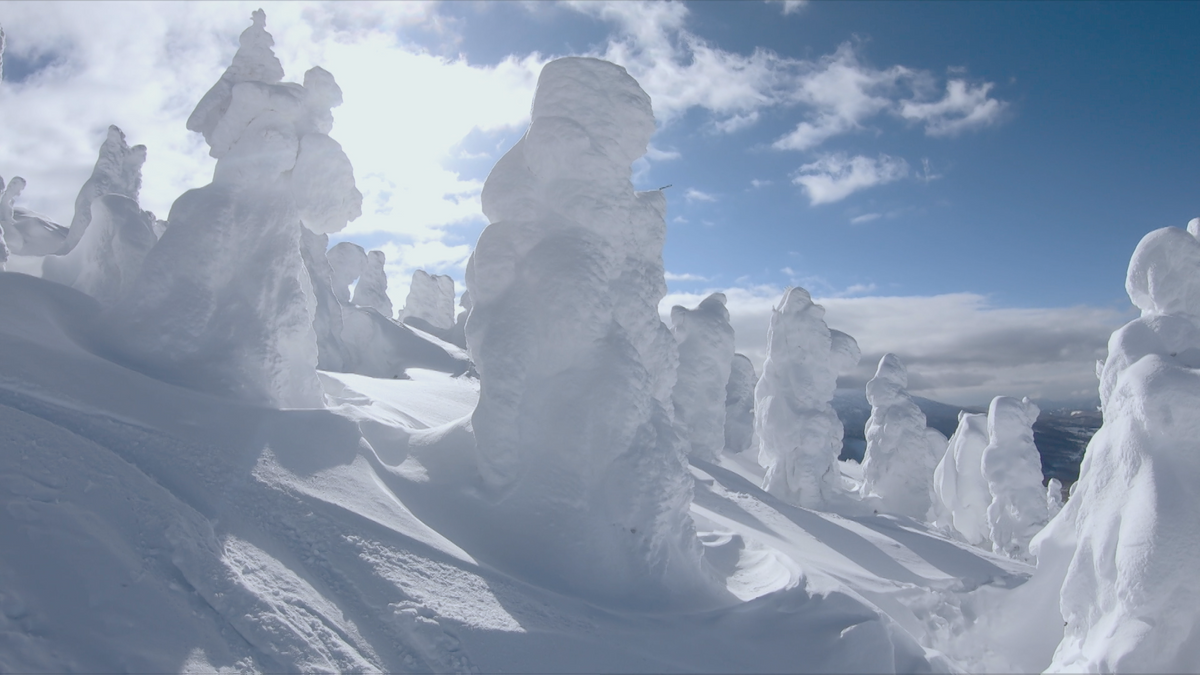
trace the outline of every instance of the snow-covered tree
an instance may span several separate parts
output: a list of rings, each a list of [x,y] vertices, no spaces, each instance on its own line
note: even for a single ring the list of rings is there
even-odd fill
[[[982,455],[989,442],[987,414],[959,412],[959,423],[934,474],[934,488],[939,504],[937,508],[937,524],[953,527],[971,544],[990,550],[990,532],[987,519],[987,510],[992,498],[982,468]]]
[[[739,453],[751,448],[754,438],[754,389],[758,378],[753,365],[749,358],[741,354],[734,354],[731,364],[729,380],[726,386],[725,443],[725,451],[733,453]]]
[[[676,419],[685,432],[690,456],[707,461],[715,461],[725,446],[726,399],[734,348],[734,331],[731,325],[724,294],[714,292],[692,310],[677,305],[671,310],[672,330],[679,346],[679,367],[673,395]]]
[[[982,472],[991,496],[987,511],[989,535],[994,550],[1019,560],[1033,561],[1028,547],[1032,539],[1049,521],[1040,457],[1034,441],[1032,427],[1040,411],[1028,398],[1020,400],[1000,395],[991,402],[988,414],[988,428],[989,442],[982,454]]]
[[[438,334],[447,336],[455,324],[454,304],[455,300],[455,285],[453,279],[446,275],[431,275],[425,271],[419,269],[414,272],[404,307],[400,310],[399,320],[424,330],[431,330]]]

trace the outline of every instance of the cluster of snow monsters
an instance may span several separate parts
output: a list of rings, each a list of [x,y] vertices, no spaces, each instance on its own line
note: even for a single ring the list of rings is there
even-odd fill
[[[137,206],[144,146],[129,147],[121,130],[111,127],[67,229],[15,205],[25,181],[0,182],[0,271],[13,256],[41,258],[41,275],[92,296],[104,309],[114,356],[162,379],[275,407],[322,407],[317,367],[393,378],[412,365],[465,371],[464,361],[436,344],[439,339],[464,343],[480,376],[481,396],[472,418],[479,478],[499,510],[536,524],[514,550],[530,550],[560,586],[609,599],[716,592],[688,514],[692,491],[687,461],[718,462],[724,454],[757,449],[767,491],[798,506],[831,510],[856,501],[881,511],[935,523],[972,544],[1037,565],[1036,581],[1059,589],[1064,632],[1049,671],[1185,671],[1200,663],[1199,584],[1184,563],[1200,558],[1200,529],[1195,522],[1200,466],[1200,221],[1150,232],[1133,253],[1125,287],[1142,316],[1112,334],[1108,358],[1098,367],[1105,424],[1089,446],[1078,481],[1065,507],[1057,480],[1044,489],[1032,428],[1039,408],[1027,399],[996,397],[985,414],[962,413],[951,440],[930,429],[907,391],[907,371],[897,355],[885,354],[866,390],[872,408],[859,490],[845,480],[837,459],[844,431],[831,405],[837,378],[861,358],[855,339],[826,325],[823,310],[803,288],[789,288],[771,319],[762,376],[735,348],[725,297],[715,293],[693,309],[674,307],[669,330],[656,311],[666,291],[662,262],[665,203],[661,192],[634,192],[629,165],[644,153],[655,126],[649,97],[622,67],[594,59],[566,58],[546,64],[538,83],[529,131],[495,166],[482,191],[483,210],[489,221],[469,262],[463,315],[454,317],[454,281],[417,271],[399,321],[393,320],[382,253],[344,242],[329,249],[328,236],[359,215],[361,202],[349,160],[328,134],[342,93],[328,72],[313,67],[300,84],[286,83],[259,9],[229,68],[198,104],[187,126],[203,135],[217,161],[212,184],[184,193],[163,222]]]

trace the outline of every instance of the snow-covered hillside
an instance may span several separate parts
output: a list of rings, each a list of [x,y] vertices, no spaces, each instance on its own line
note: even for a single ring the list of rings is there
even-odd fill
[[[1100,374],[1105,418],[1065,507],[1056,481],[1043,489],[1033,426],[1039,409],[1029,401],[997,396],[987,414],[956,414],[909,398],[902,361],[889,353],[870,384],[865,464],[836,458],[846,431],[835,409],[837,376],[860,359],[855,338],[826,324],[824,310],[803,288],[788,289],[773,315],[762,377],[734,346],[724,295],[673,313],[674,332],[658,318],[664,294],[665,201],[660,191],[634,192],[629,176],[655,129],[650,98],[622,67],[592,58],[553,60],[540,75],[529,131],[499,162],[482,190],[488,224],[467,266],[466,324],[452,317],[453,284],[430,276],[393,318],[382,252],[327,240],[360,210],[352,165],[330,134],[340,92],[331,73],[313,67],[299,83],[286,82],[260,9],[227,71],[198,104],[190,122],[218,159],[212,183],[183,193],[164,222],[137,208],[137,179],[147,153],[113,126],[70,229],[42,224],[13,205],[25,181],[12,176],[0,208],[0,229],[21,271],[0,271],[0,672],[818,672],[875,673],[1183,670],[1200,655],[1196,583],[1184,565],[1198,557],[1194,403],[1198,397],[1200,224],[1151,232],[1135,252],[1127,287],[1143,316],[1115,333]],[[949,443],[934,428],[952,414],[958,427]]]

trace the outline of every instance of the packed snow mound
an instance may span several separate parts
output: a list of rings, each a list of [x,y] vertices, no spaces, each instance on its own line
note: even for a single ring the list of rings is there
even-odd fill
[[[990,533],[987,517],[987,511],[992,499],[982,468],[983,451],[989,444],[987,413],[969,413],[964,411],[959,413],[959,424],[950,440],[946,451],[936,468],[934,476],[934,490],[939,502],[937,523],[952,527],[970,543],[991,550]]]
[[[343,305],[349,305],[351,301],[350,285],[361,276],[367,264],[367,255],[365,250],[360,246],[351,242],[342,241],[327,250],[325,254],[331,269],[331,281],[335,295]]]
[[[1104,423],[1090,443],[1070,499],[1038,539],[1038,576],[1061,580],[1061,608],[1065,631],[1049,672],[1190,672],[1200,663],[1200,583],[1189,562],[1200,558],[1200,531],[1195,514],[1200,505],[1200,372],[1200,287],[1194,279],[1200,259],[1200,222],[1192,221],[1187,232],[1169,227],[1151,232],[1140,242],[1131,259],[1126,286],[1143,315],[1114,332],[1099,377]]]
[[[85,183],[76,201],[76,213],[66,239],[57,254],[46,256],[42,266],[42,278],[73,287],[95,298],[105,305],[112,305],[127,292],[139,274],[144,258],[157,241],[154,214],[140,209],[137,198],[146,151],[144,146],[128,147],[123,132],[115,126],[110,126],[92,175]]]
[[[863,497],[878,499],[879,510],[922,520],[929,518],[934,498],[933,480],[936,466],[947,450],[947,439],[939,432],[926,426],[925,416],[907,393],[907,369],[896,354],[887,353],[881,358],[875,376],[866,384],[866,395],[873,409],[864,431],[867,444],[862,467],[864,480],[860,490]]]
[[[691,310],[681,306],[674,306],[671,312],[672,330],[678,344],[679,363],[673,396],[676,420],[685,431],[685,437],[689,445],[689,456],[708,461],[715,461],[725,447],[726,401],[734,349],[734,335],[724,293],[712,293]]]
[[[112,312],[113,346],[126,362],[163,379],[280,408],[321,407],[323,398],[316,372],[318,352],[313,324],[316,304],[300,251],[300,224],[322,232],[339,229],[356,210],[344,206],[362,198],[354,187],[350,165],[334,142],[321,136],[328,130],[329,106],[341,100],[331,76],[315,68],[304,79],[309,86],[279,82],[280,74],[262,12],[256,11],[229,69],[204,97],[189,120],[189,128],[202,132],[217,160],[212,184],[186,192],[172,205],[168,228],[146,257],[140,275]],[[313,193],[298,191],[322,185]]]
[[[445,333],[447,336],[455,324],[454,306],[455,302],[455,287],[453,279],[447,275],[432,275],[419,269],[414,272],[405,305],[398,315],[402,322],[411,324],[421,329]]]
[[[773,494],[808,508],[824,508],[834,496],[844,493],[837,462],[844,430],[830,402],[834,394],[838,375],[856,365],[860,357],[858,345],[850,335],[828,328],[824,320],[825,308],[814,303],[805,288],[793,287],[786,292],[779,307],[774,309],[768,331],[767,353],[761,377],[755,389],[755,430],[760,442],[759,461],[767,470],[764,487]]]
[[[666,289],[661,255],[665,232],[665,200],[660,192],[634,193],[630,163],[643,153],[655,128],[649,97],[622,67],[592,58],[566,58],[547,63],[538,79],[529,131],[497,162],[482,190],[482,206],[489,221],[465,270],[472,305],[466,325],[466,340],[481,381],[480,399],[472,417],[480,476],[500,512],[538,524],[496,552],[557,586],[594,597],[652,604],[679,593],[703,604],[714,596],[701,567],[700,545],[687,512],[692,492],[681,439],[673,423],[670,397],[677,360],[675,340],[656,312]]]
[[[988,416],[989,443],[982,453],[982,469],[991,497],[987,512],[989,534],[994,550],[1019,560],[1033,562],[1029,547],[1032,538],[1049,522],[1048,508],[1041,470],[1040,456],[1034,443],[1032,427],[1041,410],[1027,398],[1019,400],[1011,397],[998,396],[990,404]]]
[[[741,354],[734,354],[731,363],[729,380],[726,386],[725,421],[725,451],[732,453],[741,453],[752,447],[754,436],[754,389],[758,378],[753,365],[749,358]]]
[[[393,316],[393,307],[387,292],[387,278],[385,270],[386,256],[382,251],[374,250],[367,253],[365,264],[356,284],[351,304],[367,309],[373,309],[389,319]]]

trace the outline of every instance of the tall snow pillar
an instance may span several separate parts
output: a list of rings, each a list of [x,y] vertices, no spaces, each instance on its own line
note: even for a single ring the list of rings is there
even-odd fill
[[[925,416],[907,393],[907,369],[896,355],[888,353],[881,358],[875,377],[866,384],[866,396],[873,410],[865,428],[866,448],[863,464],[864,482],[861,489],[863,495],[878,498],[884,511],[922,520],[928,519],[933,503],[933,476],[938,461],[946,450],[948,440],[937,431],[927,427]]]
[[[733,453],[739,453],[751,448],[754,438],[754,390],[758,378],[753,365],[749,358],[741,354],[734,354],[731,364],[729,381],[726,386],[725,451]]]
[[[1133,252],[1125,288],[1142,315],[1114,332],[1099,376],[1104,424],[1089,443],[1074,490],[1060,513],[1035,540],[1040,575],[1063,575],[1060,604],[1066,628],[1048,672],[1190,672],[1200,661],[1200,580],[1192,566],[1200,557],[1200,414],[1200,221],[1189,222],[1188,231],[1167,227],[1148,233]]]
[[[714,293],[703,300],[695,309],[689,310],[681,306],[675,306],[671,313],[674,334],[679,347],[679,365],[673,394],[676,419],[684,430],[691,456],[706,461],[715,461],[725,446],[726,393],[734,351],[734,331],[731,326],[724,294]]]
[[[138,280],[113,311],[114,349],[133,365],[164,379],[276,407],[319,407],[324,403],[316,373],[317,347],[313,325],[315,303],[300,252],[300,224],[318,235],[339,230],[361,213],[361,195],[355,187],[352,168],[340,146],[326,134],[332,129],[331,107],[341,104],[341,92],[329,72],[314,67],[305,74],[303,84],[281,83],[283,69],[271,50],[273,40],[265,29],[265,13],[254,11],[251,26],[243,32],[232,64],[198,104],[188,121],[188,129],[202,133],[217,161],[212,184],[186,192],[172,204],[168,228],[146,257]]]
[[[993,550],[1020,560],[1032,561],[1029,545],[1034,535],[1042,529],[1049,519],[1046,491],[1043,486],[1040,456],[1034,442],[1032,427],[1040,411],[1028,398],[1021,400],[1000,395],[991,402],[988,415],[989,442],[982,454],[982,472],[992,498],[987,510],[987,518]]]
[[[937,524],[954,527],[970,544],[990,549],[990,531],[987,519],[987,510],[992,498],[982,468],[983,451],[989,445],[988,416],[983,413],[969,413],[961,411],[958,418],[958,425],[934,474],[934,488],[939,503]]]
[[[480,399],[473,415],[479,472],[498,509],[531,524],[505,553],[523,568],[574,592],[642,601],[701,584],[699,546],[688,512],[692,492],[681,439],[673,424],[670,399],[677,360],[674,339],[656,312],[666,289],[661,253],[665,235],[665,201],[661,192],[633,192],[630,164],[644,153],[655,127],[649,97],[622,67],[592,58],[565,58],[546,64],[538,81],[529,131],[495,166],[484,185],[481,204],[489,221],[468,264],[465,277],[472,303],[466,326],[466,342],[481,379]]]
[[[832,497],[842,491],[837,463],[844,429],[831,404],[838,375],[856,365],[861,355],[855,339],[839,331],[829,329],[824,320],[825,308],[814,303],[806,289],[795,287],[786,292],[780,306],[774,310],[769,327],[767,353],[762,375],[755,389],[755,425],[760,444],[759,461],[767,470],[763,486],[771,493],[805,507],[818,509],[827,505]]]

